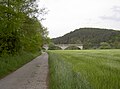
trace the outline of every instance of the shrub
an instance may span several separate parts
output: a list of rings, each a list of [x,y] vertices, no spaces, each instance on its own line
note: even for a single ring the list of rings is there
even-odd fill
[[[105,42],[101,42],[100,45],[100,47],[98,48],[103,49],[111,49],[111,47],[109,43]]]
[[[66,50],[80,50],[80,48],[76,46],[70,46],[65,49]]]
[[[49,50],[61,50],[61,48],[52,44],[50,44],[49,47],[48,51]]]

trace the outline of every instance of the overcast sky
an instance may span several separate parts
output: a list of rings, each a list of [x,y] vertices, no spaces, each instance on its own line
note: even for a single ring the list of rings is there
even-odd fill
[[[42,22],[44,26],[48,28],[49,33],[49,37],[51,37],[52,38],[61,36],[69,32],[79,28],[86,27],[92,27],[103,28],[114,29],[119,30],[120,28],[120,0],[41,0],[39,4],[40,4],[40,6],[48,8],[49,12],[48,11],[48,15],[45,16],[46,20]]]

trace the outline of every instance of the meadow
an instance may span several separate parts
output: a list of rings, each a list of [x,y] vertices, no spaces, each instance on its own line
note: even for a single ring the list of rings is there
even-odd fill
[[[49,89],[120,89],[120,50],[81,50],[75,51],[69,50],[63,51],[58,50],[54,51],[48,51],[49,57],[50,78],[49,83]]]

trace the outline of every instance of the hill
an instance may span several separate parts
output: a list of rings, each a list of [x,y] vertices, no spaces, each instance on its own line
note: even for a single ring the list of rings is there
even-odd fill
[[[85,49],[94,48],[99,48],[101,43],[104,42],[108,43],[113,48],[120,48],[120,31],[109,29],[93,28],[81,28],[77,29],[71,32],[66,34],[63,36],[57,38],[53,38],[52,41],[53,43],[58,44],[83,44]]]

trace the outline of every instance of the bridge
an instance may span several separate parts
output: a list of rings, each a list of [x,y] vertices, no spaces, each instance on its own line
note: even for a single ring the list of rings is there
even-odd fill
[[[82,50],[83,49],[83,45],[81,44],[55,44],[55,46],[57,46],[61,48],[63,50],[71,46],[75,46],[81,49]]]
[[[70,46],[75,46],[81,49],[82,51],[83,47],[83,44],[55,44],[55,46],[57,46],[61,48],[63,50],[64,50]],[[47,51],[49,49],[48,45],[44,45],[43,48],[45,48]]]

